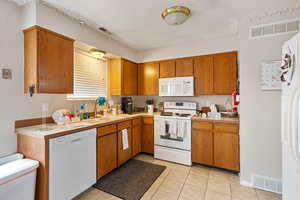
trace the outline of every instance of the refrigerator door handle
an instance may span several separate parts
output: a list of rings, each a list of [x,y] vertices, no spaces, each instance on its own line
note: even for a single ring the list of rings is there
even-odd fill
[[[296,94],[293,97],[291,109],[291,116],[289,129],[290,133],[289,137],[290,139],[290,144],[289,144],[293,153],[294,158],[300,162],[300,156],[299,139],[300,128],[299,130],[300,116],[300,90],[298,90]]]

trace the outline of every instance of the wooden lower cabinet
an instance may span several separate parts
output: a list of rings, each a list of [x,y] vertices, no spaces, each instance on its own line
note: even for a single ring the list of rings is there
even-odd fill
[[[118,166],[122,165],[123,164],[127,161],[132,157],[132,137],[131,120],[123,122],[117,124],[118,128]],[[127,129],[128,137],[128,147],[127,149],[123,149],[123,145],[122,132],[123,129]]]
[[[117,134],[116,132],[111,134],[103,136],[98,136],[97,141],[97,179],[99,179],[113,170],[117,167]]]
[[[222,168],[236,171],[240,171],[239,148],[239,136],[238,132],[239,128],[238,124],[223,123],[203,122],[197,121],[193,121],[192,128],[192,162],[209,165]]]
[[[192,139],[192,162],[205,164],[209,165],[213,165],[213,133],[212,131],[204,130],[199,130],[195,129],[193,130]]]
[[[237,133],[221,132],[220,133],[219,131],[214,133],[214,166],[232,170],[239,171],[240,170],[239,159],[239,137]]]
[[[141,146],[142,138],[141,132],[142,130],[142,125],[141,118],[137,118],[139,119],[133,119],[132,122],[132,156],[134,156],[140,153],[142,145]]]
[[[143,121],[142,138],[142,152],[153,154],[154,154],[154,122],[153,117],[142,117]]]

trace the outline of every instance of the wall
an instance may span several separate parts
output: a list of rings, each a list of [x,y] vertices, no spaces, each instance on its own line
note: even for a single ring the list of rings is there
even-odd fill
[[[263,91],[260,89],[261,69],[260,62],[270,60],[281,60],[281,50],[283,43],[291,38],[292,34],[280,36],[251,40],[249,38],[249,26],[253,25],[246,21],[240,22],[240,69],[240,88],[241,96],[240,117],[240,134],[241,168],[241,182],[246,185],[251,185],[251,175],[256,174],[277,179],[281,179],[281,107],[281,91]],[[283,17],[261,22],[262,24],[289,18],[289,16]],[[297,16],[290,16],[294,18]]]
[[[126,46],[114,40],[109,38],[98,32],[84,25],[80,25],[79,22],[41,3],[39,3],[37,7],[37,24],[41,26],[70,37],[78,41],[88,44],[105,51],[113,54],[118,55],[133,61],[137,61],[137,52],[133,49]]]
[[[167,47],[145,51],[139,53],[139,59],[143,61],[150,61],[180,57],[191,56],[235,50],[239,50],[239,73],[241,98],[240,113],[240,143],[241,173],[241,183],[245,185],[252,185],[250,177],[254,174],[265,176],[281,180],[281,117],[280,109],[281,99],[280,101],[281,91],[270,91],[264,92],[260,90],[261,69],[260,62],[267,60],[281,60],[281,48],[284,42],[291,38],[292,34],[253,40],[249,40],[249,26],[254,25],[245,20],[239,22],[239,32],[236,37],[216,39],[212,41],[201,42],[190,44],[181,44],[171,47]],[[214,102],[218,103],[226,101],[226,96],[223,97],[208,96],[204,97],[191,98],[200,103],[210,102]],[[261,23],[268,23],[275,21],[299,17],[299,13],[289,16],[274,17],[265,21],[261,21]],[[148,97],[138,97],[138,104],[142,104]]]
[[[176,58],[194,56],[210,54],[223,52],[236,51],[239,49],[239,41],[237,36],[230,37],[218,38],[214,40],[206,41],[196,41],[193,43],[187,43],[183,41],[179,41],[177,45],[173,46],[154,49],[143,51],[138,53],[138,59],[142,62],[155,61],[159,60]],[[140,107],[144,106],[147,99],[154,99],[155,103],[162,101],[172,100],[185,101],[183,100],[189,101],[193,101],[198,103],[199,107],[208,105],[212,103],[214,104],[225,105],[226,100],[231,96],[221,95],[219,96],[212,96],[190,97],[175,97],[177,98],[171,97],[172,98],[147,96],[141,97],[135,97],[135,105]]]
[[[0,68],[6,67],[12,69],[13,73],[13,80],[4,80],[0,78],[0,86],[1,96],[0,101],[1,105],[0,126],[0,157],[12,153],[16,151],[16,135],[14,129],[14,121],[17,119],[25,119],[39,117],[41,116],[41,107],[42,103],[49,103],[49,113],[56,109],[65,107],[72,109],[73,107],[73,103],[69,101],[65,100],[65,95],[36,95],[32,98],[23,94],[23,33],[20,25],[23,21],[21,8],[11,2],[5,1],[0,1],[1,12],[0,13],[0,26],[6,28],[0,29]]]
[[[34,95],[32,99],[27,95],[23,95],[23,82],[24,78],[23,65],[23,35],[22,30],[25,25],[33,25],[35,15],[28,12],[35,12],[31,9],[36,9],[33,4],[23,9],[14,3],[7,1],[0,1],[0,26],[5,28],[0,28],[0,69],[4,67],[12,69],[13,73],[13,80],[4,80],[0,78],[0,88],[1,96],[0,101],[1,105],[0,126],[0,157],[16,152],[16,136],[14,128],[14,124],[15,120],[34,118],[41,116],[41,107],[43,103],[49,103],[49,116],[55,109],[64,108],[72,109],[82,102],[76,101],[66,101],[66,95]],[[73,21],[65,16],[58,13],[48,8],[42,8],[41,11],[44,14],[39,21],[39,25],[43,25],[61,33],[65,33],[69,36],[86,42],[99,48],[102,44],[113,53],[123,55],[130,59],[134,59],[134,52],[121,45],[119,45],[114,41],[108,40],[100,35],[96,32],[85,27],[78,26],[77,22]],[[51,20],[56,20],[54,24]]]
[[[191,43],[187,43],[183,41],[178,41],[178,44],[174,46],[160,48],[143,51],[138,53],[138,59],[142,62],[152,61],[159,60],[176,58],[194,56],[203,55],[222,52],[234,51],[238,50],[239,46],[238,36],[234,36],[232,37],[225,37],[207,41],[208,40],[202,40]]]

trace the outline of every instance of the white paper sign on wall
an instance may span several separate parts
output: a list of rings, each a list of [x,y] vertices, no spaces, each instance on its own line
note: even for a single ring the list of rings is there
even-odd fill
[[[262,68],[262,72],[261,89],[264,90],[280,90],[282,89],[281,78],[280,80],[281,72],[281,61],[265,61],[261,63]]]

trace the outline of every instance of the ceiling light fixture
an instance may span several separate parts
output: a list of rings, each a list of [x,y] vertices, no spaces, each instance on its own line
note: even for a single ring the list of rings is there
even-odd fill
[[[191,12],[189,8],[182,6],[174,6],[167,8],[163,11],[161,17],[165,20],[167,24],[172,25],[179,25],[183,23],[188,19],[191,14]]]
[[[103,58],[105,56],[106,52],[93,48],[94,49],[90,49],[89,53],[93,56],[99,59]]]

